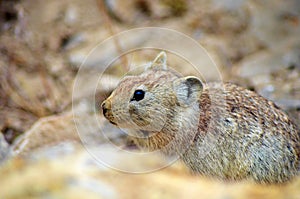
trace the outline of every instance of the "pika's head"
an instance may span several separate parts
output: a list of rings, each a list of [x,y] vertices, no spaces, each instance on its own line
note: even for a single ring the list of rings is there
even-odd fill
[[[203,86],[200,80],[196,77],[189,76],[187,77],[183,77],[175,71],[167,68],[166,63],[167,57],[165,52],[161,52],[145,70],[144,72],[139,75],[133,76],[125,76],[120,82],[117,87],[107,99],[102,104],[103,114],[111,123],[118,126],[118,127],[151,131],[160,131],[166,124],[170,124],[179,111],[181,111],[189,107],[194,103],[198,102],[200,96],[203,89]]]

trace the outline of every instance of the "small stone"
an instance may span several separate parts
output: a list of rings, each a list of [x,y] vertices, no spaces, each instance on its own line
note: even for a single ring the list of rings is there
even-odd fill
[[[8,157],[10,150],[9,146],[4,137],[1,131],[0,134],[0,166],[2,162]]]

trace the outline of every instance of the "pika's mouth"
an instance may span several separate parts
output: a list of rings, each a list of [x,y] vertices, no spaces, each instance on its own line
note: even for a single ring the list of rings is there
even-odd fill
[[[107,112],[103,111],[103,114],[106,119],[112,124],[117,126],[117,123],[114,122],[114,117],[111,113],[111,111],[105,111]]]
[[[114,122],[109,120],[110,123],[116,126],[118,125]]]
[[[117,125],[114,121],[114,117],[112,113],[111,106],[111,104],[109,102],[105,101],[101,104],[103,114],[106,119],[112,124],[117,126]]]

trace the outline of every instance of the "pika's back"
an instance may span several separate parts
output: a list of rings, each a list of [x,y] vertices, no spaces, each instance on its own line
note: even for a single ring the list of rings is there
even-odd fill
[[[227,116],[234,119],[240,123],[245,123],[244,129],[249,129],[245,127],[259,127],[262,131],[267,132],[271,132],[275,134],[280,133],[290,135],[288,132],[292,130],[297,130],[297,128],[285,113],[274,103],[266,99],[260,95],[254,92],[231,83],[208,83],[206,88],[202,94],[200,98],[201,107],[212,103],[211,100],[214,103],[211,109],[217,109]]]
[[[243,136],[244,141],[251,138],[258,140],[265,136],[282,136],[286,142],[290,143],[292,152],[297,155],[298,159],[300,159],[300,132],[296,125],[289,119],[288,115],[284,112],[274,103],[266,99],[260,95],[254,92],[231,83],[208,83],[201,96],[200,97],[201,116],[199,122],[199,126],[203,125],[207,126],[211,120],[224,121],[226,125],[225,128],[229,125],[235,128],[234,132]],[[221,130],[225,130],[222,127]],[[210,117],[214,116],[214,118]]]

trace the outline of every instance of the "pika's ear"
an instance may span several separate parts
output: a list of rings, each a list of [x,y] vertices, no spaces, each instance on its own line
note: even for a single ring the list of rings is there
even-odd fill
[[[196,77],[190,76],[186,76],[188,77],[185,77],[175,80],[173,84],[173,88],[178,101],[180,105],[184,106],[188,106],[194,102],[195,102],[200,99],[199,98],[203,90],[203,85],[201,81],[201,80]]]
[[[154,68],[162,69],[166,70],[167,68],[167,56],[165,52],[163,51],[161,51],[154,60],[153,60],[148,68],[146,68],[146,70],[149,69],[156,69]]]

